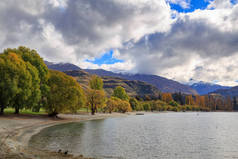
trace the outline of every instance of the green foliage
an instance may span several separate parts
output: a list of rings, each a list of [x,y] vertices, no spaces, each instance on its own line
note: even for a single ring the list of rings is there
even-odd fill
[[[30,50],[32,49],[22,46],[20,46],[20,47],[12,49],[8,48],[9,49],[4,50],[4,54],[14,53],[17,54],[28,66],[29,64],[36,70],[32,71],[31,72],[31,73],[33,77],[33,86],[36,86],[36,80],[40,82],[40,92],[38,89],[34,91],[34,95],[37,100],[32,101],[32,106],[34,110],[39,110],[41,106],[44,102],[43,100],[46,95],[48,94],[49,88],[46,83],[49,77],[48,67],[45,64],[43,60],[35,50]],[[38,74],[38,79],[36,79],[34,74]],[[32,69],[31,67],[30,69]],[[39,96],[40,94],[40,98]],[[39,97],[39,101],[38,99]],[[36,103],[37,102],[39,103]]]
[[[103,89],[103,80],[99,77],[95,75],[94,75],[89,82],[90,89],[87,90],[87,100],[88,106],[89,106],[91,110],[91,114],[94,115],[98,110],[98,108],[103,108],[105,103],[105,93]]]
[[[48,69],[43,60],[35,50],[30,50],[32,49],[22,46],[19,47],[14,49],[7,48],[9,49],[4,50],[4,54],[7,54],[11,52],[15,53],[23,59],[23,61],[28,62],[37,69],[39,73],[39,77],[41,81],[41,83],[46,83],[49,77]]]
[[[41,108],[39,111],[40,112],[34,112],[30,109],[21,109],[20,112],[21,114],[26,115],[26,114],[31,115],[47,115],[46,111],[45,110]],[[8,107],[10,108],[6,108],[4,111],[5,114],[13,114],[15,111],[15,109]]]
[[[93,75],[89,83],[91,89],[98,90],[103,90],[103,82],[102,78],[99,77],[95,75]]]
[[[126,92],[124,88],[120,86],[118,86],[114,89],[113,96],[118,98],[122,100],[128,101],[129,99],[129,97]]]
[[[53,116],[66,111],[76,112],[79,108],[83,106],[85,102],[85,97],[82,89],[76,80],[69,76],[61,72],[51,70],[50,73],[50,77],[47,84],[50,86],[50,91],[47,97],[47,104],[45,108],[48,113]]]
[[[135,99],[137,98],[130,98],[129,102],[131,106],[132,110],[136,110],[137,107],[138,109],[139,102]]]
[[[2,109],[3,109],[8,106],[11,106],[15,108],[15,113],[19,114],[19,109],[21,109],[25,107],[29,108],[33,106],[39,101],[41,92],[40,91],[40,81],[37,69],[28,62],[24,62],[21,57],[20,57],[16,54],[12,52],[6,52],[0,56],[1,60],[0,65],[0,71],[1,77],[0,84],[1,96],[0,94]]]
[[[87,91],[87,98],[88,108],[89,106],[91,110],[91,114],[93,115],[97,112],[99,108],[103,108],[105,103],[105,92],[102,90],[98,90],[90,89],[88,90]]]
[[[174,101],[170,101],[169,104],[170,105],[176,107],[178,106],[178,103]]]
[[[151,109],[150,104],[149,103],[145,103],[144,105],[143,103],[143,107],[145,111],[150,111]]]

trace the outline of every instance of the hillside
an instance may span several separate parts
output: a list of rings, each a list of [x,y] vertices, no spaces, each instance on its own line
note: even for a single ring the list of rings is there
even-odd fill
[[[83,70],[91,74],[95,74],[102,77],[104,76],[117,77],[128,80],[133,80],[145,82],[154,86],[162,92],[168,92],[172,93],[176,92],[180,92],[184,94],[197,94],[196,90],[195,90],[188,86],[172,80],[162,77],[156,75],[136,74],[128,74],[116,73],[109,71],[108,71],[101,69],[87,69]],[[55,64],[50,62],[46,62],[48,68],[61,71],[68,71],[77,70],[81,70],[82,69],[77,66],[72,64],[66,63],[61,63]]]
[[[127,93],[131,96],[146,96],[144,95],[153,96],[158,96],[160,92],[157,88],[151,85],[144,82],[139,81],[135,80],[127,80],[120,78],[116,77],[102,76],[102,78],[104,82],[104,88],[107,94],[112,94],[114,88],[118,86],[120,86],[124,87]],[[82,70],[76,70],[72,71],[65,71],[66,74],[72,76],[76,78],[78,82],[82,85],[83,88],[87,88],[89,80],[92,75]]]
[[[221,89],[225,89],[223,90],[228,89],[232,87],[223,86],[211,83],[204,82],[200,81],[200,82],[192,84],[190,87],[194,89],[199,93],[197,94],[203,95],[208,94],[215,91]]]
[[[196,90],[195,90],[188,86],[172,80],[162,77],[155,75],[137,74],[127,74],[115,73],[101,69],[85,69],[85,71],[91,73],[91,74],[95,74],[101,76],[107,76],[118,77],[123,78],[129,80],[137,80],[141,81],[146,82],[155,86],[161,91],[164,92],[171,92],[169,93],[180,92],[186,94],[197,94]]]
[[[220,89],[213,92],[212,93],[221,95],[226,97],[229,96],[231,97],[238,96],[238,86],[234,86],[236,87],[233,87],[229,89]]]
[[[73,64],[69,63],[54,63],[46,61],[44,61],[45,63],[48,67],[50,69],[61,71],[77,70],[80,70],[81,68]]]

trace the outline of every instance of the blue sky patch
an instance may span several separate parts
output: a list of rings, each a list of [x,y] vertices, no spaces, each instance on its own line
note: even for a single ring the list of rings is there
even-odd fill
[[[230,0],[232,4],[237,4],[238,2],[238,0]]]
[[[125,61],[123,60],[121,60],[114,57],[113,56],[114,51],[113,50],[109,50],[111,51],[107,52],[100,57],[101,58],[96,58],[93,60],[89,60],[87,59],[86,61],[91,63],[99,65],[99,66],[103,64],[112,64],[116,63],[121,62],[121,63]]]
[[[203,10],[206,9],[210,2],[207,0],[191,0],[190,5],[190,7],[188,8],[183,8],[178,4],[176,4],[170,3],[171,9],[176,10],[176,11],[186,13],[196,11],[194,10],[199,9]]]

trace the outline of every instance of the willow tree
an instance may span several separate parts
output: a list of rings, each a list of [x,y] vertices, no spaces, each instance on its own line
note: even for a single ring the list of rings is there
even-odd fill
[[[138,108],[139,103],[136,98],[130,98],[129,102],[131,106],[132,109],[135,110],[136,110],[137,106]]]
[[[67,75],[64,73],[57,71],[50,70],[50,76],[47,83],[50,88],[49,93],[47,96],[47,102],[46,107],[45,105],[46,110],[50,116],[57,116],[58,113],[61,113],[69,111],[72,112],[76,112],[79,108],[83,106],[85,102],[85,96],[83,91],[81,87],[77,81],[72,77]]]
[[[18,75],[16,74],[19,70],[19,67],[16,67],[14,61],[15,63],[14,57],[13,59],[9,58],[5,55],[1,54],[0,57],[0,96],[0,102],[1,114],[5,113],[4,112],[4,109],[12,104],[13,100],[13,99],[16,95],[18,91]]]
[[[40,81],[40,82],[41,99],[38,105],[34,105],[33,110],[35,111],[39,111],[40,107],[43,103],[43,101],[47,95],[49,90],[47,83],[49,77],[49,73],[48,68],[45,64],[43,60],[35,50],[30,50],[32,49],[22,46],[20,46],[20,47],[12,49],[9,48],[3,51],[5,52],[3,53],[7,54],[11,52],[13,52],[15,53],[23,59],[27,64],[28,61],[31,65],[37,69]]]
[[[125,101],[128,101],[129,99],[129,97],[126,92],[124,88],[120,86],[118,86],[114,89],[113,96]]]
[[[103,88],[103,80],[99,77],[95,75],[93,75],[89,82],[89,84],[90,88],[87,91],[87,102],[91,110],[91,114],[93,115],[97,112],[99,107],[101,107],[102,108],[105,102],[105,94]]]
[[[23,61],[21,57],[19,57],[16,53],[12,52],[7,52],[1,55],[1,66],[0,70],[1,78],[0,83],[1,108],[2,108],[1,112],[3,112],[3,109],[7,106],[11,106],[15,108],[15,113],[18,114],[20,109],[30,107],[37,103],[39,103],[38,102],[40,98],[40,80],[39,78],[37,69],[28,62]]]

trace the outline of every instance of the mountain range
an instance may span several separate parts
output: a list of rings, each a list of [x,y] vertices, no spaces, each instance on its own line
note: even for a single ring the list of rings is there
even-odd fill
[[[215,91],[220,89],[225,90],[230,88],[232,87],[224,86],[223,86],[216,84],[206,82],[200,81],[201,82],[194,83],[191,85],[189,86],[194,89],[199,93],[197,94],[203,95],[208,94]]]
[[[172,80],[159,76],[155,75],[141,74],[132,74],[120,73],[116,73],[109,71],[108,71],[101,69],[84,69],[84,71],[89,73],[90,74],[95,74],[102,77],[108,76],[106,77],[116,77],[121,79],[128,80],[140,81],[151,85],[156,87],[156,88],[162,92],[168,92],[172,93],[176,92],[180,92],[184,94],[197,94],[196,90],[195,90],[187,85],[182,84],[176,81]],[[68,63],[54,63],[45,61],[45,62],[49,69],[52,69],[60,71],[67,71],[78,70],[82,70],[81,68],[75,65]]]
[[[74,64],[68,63],[54,63],[46,61],[45,62],[49,69],[61,71],[65,73],[74,77],[84,85],[82,86],[86,88],[91,75],[95,74],[102,77],[104,81],[105,88],[107,92],[111,92],[113,88],[119,85],[123,86],[130,95],[146,95],[158,94],[158,92],[168,92],[172,93],[176,92],[180,92],[184,94],[197,94],[201,95],[210,94],[218,94],[224,96],[238,96],[238,87],[233,87],[223,86],[216,84],[201,81],[188,85],[180,83],[176,81],[159,76],[156,75],[142,74],[115,73],[101,69],[82,69]]]
[[[160,91],[154,86],[144,82],[136,80],[128,80],[117,77],[103,76],[102,77],[104,84],[104,90],[106,91],[107,95],[109,95],[113,93],[113,89],[118,86],[122,86],[130,96],[138,96],[143,97],[147,96],[154,97],[158,97],[160,93]],[[79,82],[84,89],[88,88],[88,84],[92,74],[89,73],[84,71],[85,70],[74,70],[70,71],[64,71],[64,73],[73,77]]]
[[[234,86],[236,87],[232,87],[228,89],[219,89],[213,92],[210,93],[213,94],[217,94],[221,95],[225,97],[229,97],[227,96],[232,97],[236,96],[237,98],[238,94],[238,86]]]
[[[161,92],[168,92],[172,93],[179,92],[186,94],[197,94],[196,90],[195,90],[188,86],[180,83],[176,81],[172,80],[159,76],[155,75],[141,74],[134,74],[116,73],[112,72],[101,69],[85,69],[85,71],[91,73],[91,74],[95,74],[99,76],[107,76],[118,77],[123,78],[129,80],[137,80],[145,82],[153,85],[158,88]]]

